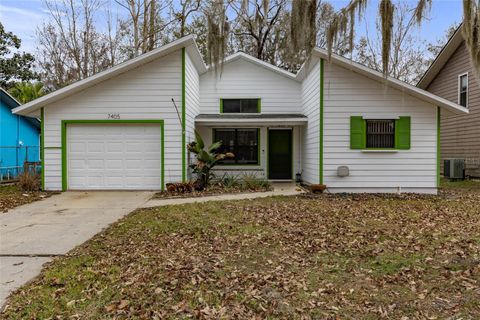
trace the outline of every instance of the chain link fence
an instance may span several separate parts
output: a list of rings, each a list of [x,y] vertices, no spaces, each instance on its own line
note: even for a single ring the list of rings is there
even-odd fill
[[[0,183],[13,181],[17,179],[19,175],[28,170],[39,172],[41,171],[40,154],[40,146],[0,146]]]

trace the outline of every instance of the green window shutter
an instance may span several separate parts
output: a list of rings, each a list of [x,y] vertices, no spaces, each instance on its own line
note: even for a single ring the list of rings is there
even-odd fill
[[[397,121],[396,119],[395,128],[395,136],[396,146],[395,144],[396,149],[400,149],[405,150],[410,149],[411,141],[411,118],[409,117],[400,117]]]
[[[360,116],[352,116],[350,119],[350,148],[353,149],[365,149],[366,145],[366,123],[364,119]]]

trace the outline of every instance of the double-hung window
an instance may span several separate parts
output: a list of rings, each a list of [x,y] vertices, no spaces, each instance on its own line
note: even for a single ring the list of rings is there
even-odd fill
[[[221,112],[224,113],[260,113],[260,99],[221,99]]]
[[[259,129],[255,128],[219,128],[213,130],[213,138],[214,142],[221,141],[222,145],[218,150],[223,153],[228,152],[232,153],[236,156],[232,159],[226,159],[221,161],[220,164],[230,164],[234,165],[257,164],[259,163]]]
[[[468,107],[468,73],[466,73],[458,76],[458,103],[464,107]]]

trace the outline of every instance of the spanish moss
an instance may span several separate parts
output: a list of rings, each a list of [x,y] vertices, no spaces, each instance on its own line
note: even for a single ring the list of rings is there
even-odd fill
[[[480,12],[477,1],[473,0],[463,0],[464,8],[464,20],[462,30],[463,36],[465,40],[474,68],[476,72],[477,76],[480,75]]]
[[[433,0],[418,0],[418,3],[415,9],[414,13],[415,19],[417,24],[420,25],[423,20],[425,11],[426,11],[431,9],[432,1]]]
[[[382,42],[382,64],[383,72],[385,76],[388,74],[389,65],[390,53],[392,38],[394,10],[395,10],[394,6],[390,0],[382,0],[379,6],[379,10],[381,22]]]
[[[207,12],[207,23],[208,29],[207,46],[209,64],[217,71],[219,67],[222,67],[225,56],[228,39],[228,35],[230,30],[230,26],[226,14],[225,6],[223,0],[214,0],[211,6]]]
[[[291,50],[294,52],[304,51],[308,56],[316,43],[316,34],[317,30],[316,21],[317,4],[316,0],[294,0],[292,3],[292,7],[290,24]]]
[[[340,37],[344,37],[349,36],[349,47],[350,53],[353,49],[354,40],[355,18],[356,12],[358,19],[362,18],[369,0],[351,0],[349,4],[335,15],[330,25],[327,30],[327,48],[330,56],[333,49],[333,45]]]

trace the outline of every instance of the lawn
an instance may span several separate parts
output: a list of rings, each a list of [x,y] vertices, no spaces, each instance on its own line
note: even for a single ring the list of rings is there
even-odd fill
[[[180,319],[184,318],[285,319],[376,319],[380,318],[395,319],[480,319],[480,188],[466,188],[459,192],[445,192],[440,196],[337,196],[329,195],[268,198],[248,201],[216,202],[137,210],[65,257],[55,259],[37,279],[11,296],[4,317],[14,319],[39,318],[72,319],[137,318]]]
[[[447,179],[442,179],[442,188],[447,191],[454,192],[462,192],[465,191],[463,190],[480,192],[480,180],[463,180],[451,181]]]
[[[36,201],[44,198],[50,195],[52,193],[44,192],[25,192],[21,190],[18,186],[14,185],[2,185],[0,188],[0,214],[8,211],[8,210],[18,206]]]

